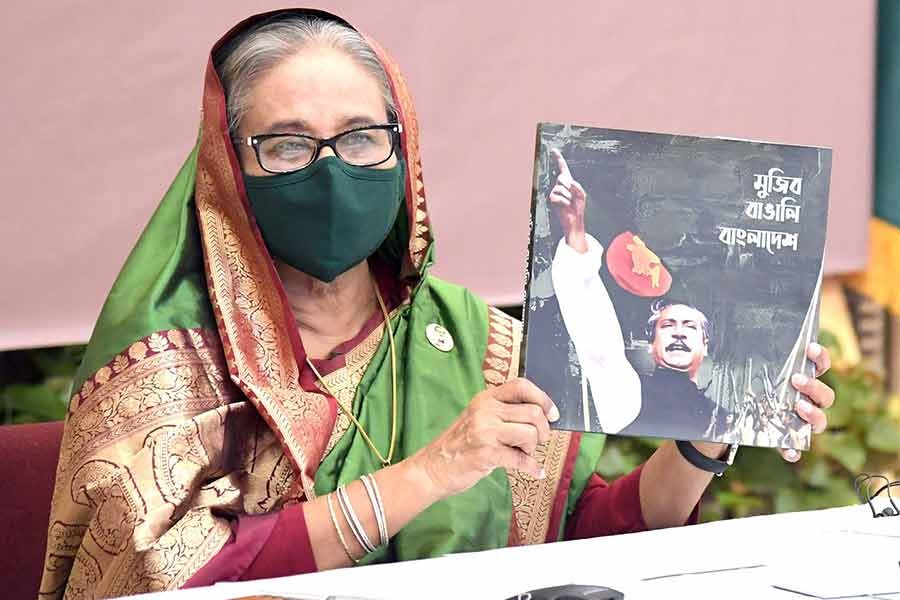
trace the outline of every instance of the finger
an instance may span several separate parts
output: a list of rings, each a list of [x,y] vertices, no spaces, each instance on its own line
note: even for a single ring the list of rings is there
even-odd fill
[[[586,192],[579,182],[572,180],[570,188],[572,190],[572,194],[573,198],[579,197],[582,199],[586,198]]]
[[[512,404],[535,404],[542,408],[549,421],[553,422],[559,419],[559,411],[547,394],[531,382],[523,378],[517,378],[492,389],[492,396],[501,402]]]
[[[818,376],[823,374],[829,370],[831,366],[830,354],[827,349],[817,342],[811,342],[807,348],[807,357],[815,363],[816,367],[816,375]]]
[[[795,409],[799,416],[811,425],[813,433],[818,434],[823,432],[827,426],[827,418],[824,412],[805,399],[799,399],[795,405]]]
[[[550,436],[549,422],[541,407],[533,405],[521,405],[503,404],[499,415],[502,420],[507,423],[523,424],[534,429],[540,443],[546,442]]]
[[[497,434],[497,441],[505,446],[517,448],[529,455],[533,455],[539,443],[537,429],[533,426],[529,424],[517,423],[504,423],[500,425]]]
[[[812,379],[805,375],[796,372],[791,378],[791,383],[793,387],[808,397],[811,402],[817,406],[826,409],[830,408],[833,404],[835,399],[835,393],[833,389],[817,379]]]
[[[566,161],[559,150],[553,147],[550,152],[556,161],[557,167],[559,171],[559,177],[571,177],[571,174],[568,165]]]
[[[536,459],[517,448],[513,448],[505,446],[498,449],[497,455],[498,461],[498,465],[510,470],[516,470],[524,472],[538,479],[544,479],[546,475],[543,469]]]
[[[556,194],[552,194],[549,199],[551,204],[559,206],[568,207],[572,205],[571,200],[565,198]]]
[[[801,452],[797,451],[799,450],[782,448],[780,451],[782,456],[786,461],[791,462],[796,462],[801,458]]]
[[[572,200],[573,193],[568,188],[561,184],[557,184],[551,191],[551,195],[553,194],[557,194],[567,199]]]

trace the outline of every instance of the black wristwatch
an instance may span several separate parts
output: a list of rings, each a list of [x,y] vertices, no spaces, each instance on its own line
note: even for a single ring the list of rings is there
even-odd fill
[[[713,473],[717,476],[721,476],[728,467],[732,464],[738,448],[737,444],[731,444],[726,460],[719,460],[711,458],[701,453],[691,442],[685,441],[677,440],[676,445],[682,456],[692,465],[701,470]]]

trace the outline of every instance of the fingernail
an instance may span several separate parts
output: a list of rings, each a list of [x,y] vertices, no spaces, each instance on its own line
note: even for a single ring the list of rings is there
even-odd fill
[[[799,459],[800,456],[798,451],[793,449],[789,449],[785,451],[785,458],[790,461],[793,462]]]
[[[811,359],[815,360],[821,355],[823,348],[820,344],[816,342],[809,343],[808,351],[808,355]]]
[[[805,400],[801,399],[797,403],[797,409],[800,413],[805,414],[809,414],[813,408],[810,402]]]
[[[542,468],[541,468],[538,474],[537,479],[542,480],[546,478],[546,473],[544,469]]]
[[[555,422],[560,419],[560,414],[558,408],[554,405],[552,405],[550,410],[548,414],[548,420],[551,422]]]
[[[795,387],[801,387],[805,386],[809,382],[809,378],[805,375],[800,373],[796,373],[792,375],[791,380]]]

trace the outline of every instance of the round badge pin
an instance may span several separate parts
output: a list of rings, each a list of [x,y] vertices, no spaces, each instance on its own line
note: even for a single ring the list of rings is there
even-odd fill
[[[441,325],[437,323],[431,323],[426,328],[426,336],[431,345],[443,352],[450,352],[454,346],[454,341],[449,331]]]

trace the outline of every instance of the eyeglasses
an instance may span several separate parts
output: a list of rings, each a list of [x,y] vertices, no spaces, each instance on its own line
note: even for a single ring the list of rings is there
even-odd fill
[[[322,139],[302,134],[266,134],[250,136],[236,141],[253,148],[259,165],[264,171],[275,174],[282,174],[297,171],[310,165],[317,159],[322,148],[326,146],[332,149],[337,157],[350,165],[362,167],[374,167],[389,160],[398,144],[402,126],[399,122],[355,128],[345,131],[327,139]]]

